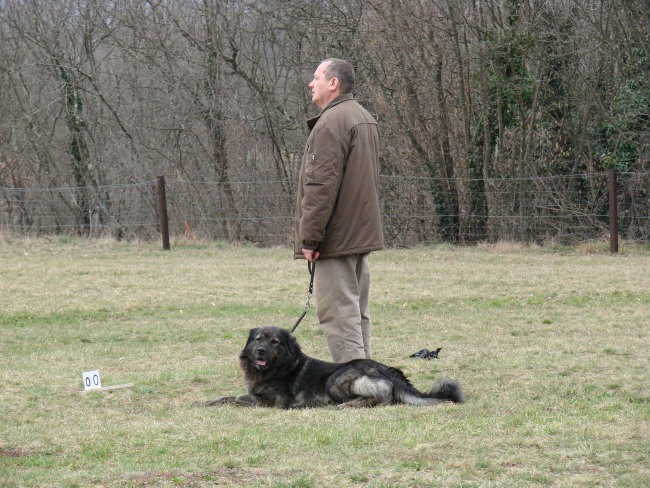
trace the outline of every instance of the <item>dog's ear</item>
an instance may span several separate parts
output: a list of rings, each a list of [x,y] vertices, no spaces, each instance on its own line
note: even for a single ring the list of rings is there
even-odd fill
[[[245,346],[240,355],[241,358],[245,357],[250,345],[251,344],[258,333],[258,328],[254,328],[249,331],[249,333],[248,338]]]
[[[246,345],[250,344],[258,334],[259,328],[252,328],[254,329],[250,329],[249,334]]]
[[[292,356],[297,357],[303,355],[301,348],[296,339],[290,332],[286,331],[286,335],[285,339],[289,350]]]

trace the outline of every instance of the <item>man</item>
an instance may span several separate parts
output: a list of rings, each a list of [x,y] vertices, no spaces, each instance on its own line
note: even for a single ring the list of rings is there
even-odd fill
[[[368,254],[372,251],[382,249],[384,245],[378,190],[379,186],[379,141],[378,124],[370,114],[354,100],[352,93],[354,82],[354,70],[348,62],[338,59],[327,59],[319,65],[309,86],[312,92],[312,102],[322,110],[318,116],[308,121],[310,131],[303,157],[297,194],[294,257],[317,262],[314,280],[317,315],[326,337],[333,361],[342,362],[371,356],[371,327],[368,301],[370,284]]]

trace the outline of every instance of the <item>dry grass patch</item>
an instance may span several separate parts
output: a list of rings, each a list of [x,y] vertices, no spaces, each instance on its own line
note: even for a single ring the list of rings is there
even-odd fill
[[[6,239],[0,242],[0,435],[0,486],[251,486],[264,487],[559,486],[647,486],[649,439],[648,318],[650,311],[650,253],[642,248],[617,256],[563,249],[503,247],[489,248],[432,247],[376,253],[371,257],[375,358],[403,369],[418,387],[425,388],[439,377],[459,379],[467,389],[468,403],[434,408],[397,407],[344,411],[321,409],[289,411],[231,408],[196,409],[190,405],[196,400],[241,392],[243,385],[236,361],[250,327],[266,323],[289,327],[303,308],[309,278],[303,262],[292,262],[290,250],[187,243],[164,253],[157,244],[102,241]],[[327,358],[326,344],[312,311],[295,332],[307,354]],[[100,369],[103,385],[134,383],[133,389],[80,395],[82,370]],[[421,348],[443,347],[438,360],[424,361],[407,357]]]

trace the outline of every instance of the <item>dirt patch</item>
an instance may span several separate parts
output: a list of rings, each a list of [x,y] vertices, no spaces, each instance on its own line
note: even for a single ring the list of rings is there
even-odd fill
[[[23,449],[17,448],[8,448],[0,447],[0,457],[9,457],[13,458],[24,457],[34,454],[31,451]]]

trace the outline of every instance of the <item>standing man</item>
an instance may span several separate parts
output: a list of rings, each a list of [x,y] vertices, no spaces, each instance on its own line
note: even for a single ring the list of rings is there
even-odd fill
[[[379,198],[379,141],[378,124],[368,112],[353,99],[354,72],[350,63],[339,59],[326,59],[319,65],[309,86],[312,92],[312,102],[322,110],[318,116],[308,121],[310,132],[304,152],[300,173],[296,205],[294,257],[318,262],[314,280],[317,315],[326,337],[333,361],[342,362],[371,356],[371,327],[369,309],[370,272],[368,262],[368,253],[383,248],[384,243]]]

